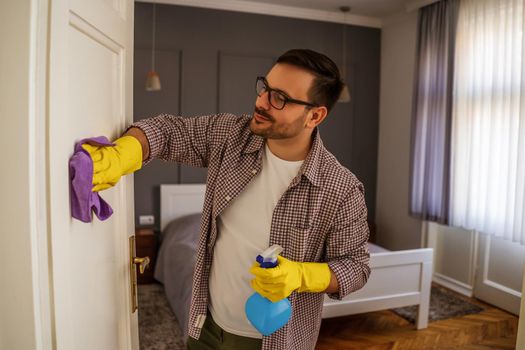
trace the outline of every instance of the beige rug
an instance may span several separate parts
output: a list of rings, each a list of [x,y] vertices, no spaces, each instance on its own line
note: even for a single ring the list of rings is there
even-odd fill
[[[433,285],[431,288],[431,293],[429,309],[429,322],[463,316],[465,315],[478,313],[484,310],[484,308],[473,304],[463,299],[459,294],[442,287]],[[407,307],[392,309],[396,313],[410,322],[415,324],[417,316],[418,308],[417,306],[409,306]]]
[[[182,337],[182,332],[177,320],[174,315],[165,296],[162,284],[148,284],[146,285],[139,285],[138,290],[139,308],[138,313],[140,350],[182,350],[186,348]]]

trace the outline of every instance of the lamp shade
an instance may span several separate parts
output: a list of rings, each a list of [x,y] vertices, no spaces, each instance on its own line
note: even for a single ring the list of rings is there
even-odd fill
[[[350,102],[351,99],[348,87],[345,83],[343,90],[342,90],[340,95],[338,101],[339,102],[345,103]]]
[[[148,72],[146,84],[146,90],[149,91],[157,91],[161,90],[161,86],[160,79],[157,73],[157,72],[153,71],[153,70]]]

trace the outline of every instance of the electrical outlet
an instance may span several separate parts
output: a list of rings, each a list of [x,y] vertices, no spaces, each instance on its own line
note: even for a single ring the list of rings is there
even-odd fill
[[[142,215],[140,216],[139,217],[139,224],[142,225],[154,225],[155,221],[154,215]]]

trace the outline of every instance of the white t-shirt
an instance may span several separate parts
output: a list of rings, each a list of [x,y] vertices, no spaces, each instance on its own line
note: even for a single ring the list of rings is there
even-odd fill
[[[273,211],[282,195],[298,173],[303,161],[285,161],[273,155],[266,144],[264,151],[261,171],[220,215],[218,219],[218,236],[215,244],[209,284],[210,296],[209,308],[215,322],[224,330],[230,333],[242,336],[256,338],[262,338],[261,334],[251,325],[245,314],[245,302],[254,292],[250,285],[250,281],[255,277],[248,272],[255,260],[256,256],[268,248]]]

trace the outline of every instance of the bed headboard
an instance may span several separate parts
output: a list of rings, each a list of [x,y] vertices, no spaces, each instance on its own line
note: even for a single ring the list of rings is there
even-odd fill
[[[173,220],[183,216],[202,212],[204,200],[206,184],[177,184],[179,185],[170,184],[168,185],[160,185],[160,193],[161,201],[160,210],[160,215],[161,231]]]

